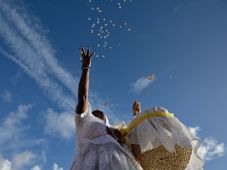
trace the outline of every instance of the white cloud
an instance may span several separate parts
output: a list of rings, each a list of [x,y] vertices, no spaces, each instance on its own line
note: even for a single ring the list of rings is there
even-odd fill
[[[131,86],[134,92],[141,92],[142,91],[150,85],[153,81],[154,80],[149,80],[145,77],[140,77],[140,78],[135,81],[136,82],[131,83]]]
[[[3,91],[3,93],[1,94],[1,98],[2,98],[4,102],[9,103],[13,102],[12,101],[12,94],[7,90]]]
[[[12,159],[13,167],[13,169],[17,169],[17,170],[21,169],[25,169],[23,168],[29,166],[35,161],[36,157],[36,155],[30,151],[25,151],[14,155]]]
[[[74,77],[61,66],[55,58],[55,54],[53,49],[51,45],[48,41],[45,35],[41,29],[37,30],[35,26],[33,24],[31,16],[27,17],[30,15],[24,12],[25,17],[19,14],[17,10],[15,10],[16,6],[12,8],[11,4],[10,4],[6,2],[2,2],[1,4],[1,8],[5,15],[6,15],[7,19],[11,20],[15,26],[22,35],[30,44],[37,54],[38,57],[45,61],[45,65],[46,63],[50,69],[49,71],[54,74],[54,76],[66,86],[70,89],[73,94],[74,94],[74,90],[76,81],[76,78]],[[38,28],[41,28],[40,24]]]
[[[8,116],[1,121],[0,130],[0,146],[2,146],[6,144],[7,143],[14,143],[15,141],[12,142],[12,140],[17,138],[20,134],[21,131],[23,131],[23,128],[20,127],[21,122],[27,118],[27,113],[28,111],[31,107],[31,105],[19,105],[17,109],[17,111],[9,113]],[[3,148],[5,148],[4,146]]]
[[[190,132],[194,135],[193,136],[197,137],[198,139],[198,133],[200,129],[201,128],[197,126],[195,127],[189,127]]]
[[[0,157],[0,170],[11,170],[12,169],[12,165],[10,161],[6,159],[3,158],[1,154]]]
[[[1,154],[0,155],[0,170],[22,170],[26,168],[31,167],[37,159],[38,155],[37,155],[30,151],[26,151],[19,153],[15,153],[12,157],[12,159],[10,160],[3,158]],[[31,170],[41,170],[40,166],[38,165],[36,165],[32,167]]]
[[[30,169],[32,170],[41,170],[41,167],[39,165],[35,165],[35,166]]]
[[[15,5],[10,3],[6,1],[0,1],[0,9],[4,15],[0,15],[0,34],[8,45],[9,45],[14,52],[16,56],[10,55],[3,50],[0,51],[6,56],[15,62],[25,70],[44,90],[44,91],[48,93],[50,97],[62,107],[69,110],[74,107],[75,85],[77,80],[68,72],[61,66],[58,63],[54,56],[54,53],[50,45],[43,34],[40,32],[38,33],[33,25],[37,25],[35,23],[29,24],[33,22],[29,18],[27,13],[20,15]],[[70,91],[63,93],[62,90],[65,87]],[[52,79],[58,79],[59,82],[55,81]],[[70,92],[70,95],[66,95],[66,94]]]
[[[58,164],[54,163],[53,166],[53,170],[64,170],[62,167],[58,166]]]
[[[11,112],[4,118],[0,120],[0,164],[1,169],[0,170],[8,168],[9,169],[15,169],[17,170],[24,169],[24,167],[31,167],[34,163],[39,162],[44,162],[44,164],[46,160],[44,151],[41,151],[41,153],[34,152],[27,149],[31,149],[35,147],[36,147],[40,150],[42,150],[43,149],[39,148],[45,144],[45,140],[43,139],[29,139],[31,138],[24,134],[28,129],[28,125],[25,125],[24,122],[28,117],[28,113],[32,106],[30,105],[19,105],[16,111]],[[1,156],[2,155],[6,152],[9,158],[5,159],[4,160]],[[37,156],[38,154],[42,156]]]
[[[219,157],[223,156],[225,152],[225,147],[224,143],[219,143],[218,141],[211,137],[207,137],[209,138],[205,138],[200,147],[198,151],[198,153],[200,156],[200,157],[206,161],[212,160]]]
[[[207,137],[203,140],[201,140],[201,145],[198,150],[197,153],[203,160],[208,161],[212,160],[219,157],[223,156],[225,152],[225,144],[223,143],[219,143],[217,140],[212,137]],[[198,131],[201,129],[198,126],[196,127],[191,127],[189,128],[192,134],[197,138],[199,138],[198,135]]]
[[[46,121],[45,132],[48,134],[52,135],[56,135],[56,134],[66,139],[70,139],[75,133],[75,129],[74,118],[72,114],[66,113],[57,113],[53,111],[53,110],[49,108],[46,112],[45,115]]]

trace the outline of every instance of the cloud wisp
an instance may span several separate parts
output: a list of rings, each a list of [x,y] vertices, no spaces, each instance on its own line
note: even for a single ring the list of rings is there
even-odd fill
[[[9,170],[16,169],[18,170],[25,169],[25,167],[29,167],[38,162],[45,162],[44,157],[46,152],[42,151],[39,153],[32,151],[35,148],[39,148],[39,152],[45,144],[45,140],[40,138],[32,139],[28,138],[28,136],[24,133],[28,131],[28,126],[25,122],[28,117],[28,113],[32,107],[31,105],[19,105],[16,111],[10,112],[7,116],[0,120],[0,169],[4,169]],[[3,157],[3,153],[7,153],[7,159]],[[40,154],[42,155],[40,158]]]
[[[35,165],[34,168],[33,166],[31,170],[41,170],[41,167],[39,165]]]
[[[2,157],[1,153],[0,156],[0,170],[11,170],[12,164],[9,160],[4,158],[5,157]]]
[[[153,84],[151,83],[155,80],[150,80],[146,77],[142,76],[144,77],[141,77],[135,81],[136,82],[131,83],[131,87],[133,91],[137,93],[141,92],[151,84]]]
[[[31,31],[36,29],[28,29],[29,25],[25,21],[20,14],[16,13],[16,7],[12,9],[9,8],[10,5],[7,5],[4,1],[0,1],[0,21],[1,19],[0,28],[0,34],[5,41],[5,43],[9,45],[14,53],[14,55],[7,54],[5,51],[1,50],[3,54],[15,62],[20,66],[45,90],[54,101],[58,103],[60,107],[68,110],[73,108],[74,100],[74,93],[70,92],[70,95],[62,92],[62,88],[66,87],[72,92],[72,86],[77,83],[71,83],[76,81],[68,72],[64,71],[63,72],[64,68],[60,66],[54,58],[50,55],[44,56],[44,54],[41,55],[39,51],[41,50],[41,46],[37,46],[33,47],[32,44],[35,38],[37,38],[36,42],[37,44],[41,44],[46,45],[43,50],[50,51],[48,44],[40,40],[36,37],[39,34]],[[65,77],[70,79],[71,84],[64,79],[59,78],[61,77]],[[61,79],[60,83],[56,83],[53,78]],[[44,37],[40,32],[39,37]],[[53,62],[51,67],[49,61]],[[52,73],[59,73],[53,76]],[[66,104],[67,98],[68,102]],[[49,58],[46,57],[49,56]]]
[[[198,154],[202,160],[207,161],[209,161],[220,157],[224,155],[225,151],[225,145],[224,143],[220,143],[215,139],[212,137],[206,137],[205,139],[201,140],[201,145],[198,150]],[[200,129],[199,127],[191,127],[189,128],[192,134],[197,138],[199,138],[198,135],[198,133]]]
[[[31,69],[22,62],[13,56],[0,49],[0,52],[6,57],[10,59],[20,66],[29,76],[35,80],[40,87],[44,90],[45,94],[48,94],[49,97],[62,108],[65,110],[72,110],[74,107],[74,101],[72,96],[66,95],[63,92],[63,90],[61,86],[54,81],[50,80],[52,79],[47,77],[48,76],[42,77],[40,77],[40,76],[36,74],[35,70]]]
[[[15,5],[12,7],[13,4],[10,4],[5,1],[1,1],[1,9],[4,14],[5,18],[12,23],[13,26],[17,29],[20,34],[30,46],[34,51],[37,55],[38,59],[43,61],[48,67],[49,73],[53,74],[56,78],[74,94],[74,91],[75,85],[77,81],[76,77],[73,77],[66,69],[62,67],[56,59],[55,57],[55,53],[51,45],[47,39],[42,29],[39,29],[39,30],[35,27],[31,17],[27,17],[30,15],[23,10],[24,14],[22,15],[17,12],[18,10]],[[37,27],[41,28],[41,25]]]
[[[9,103],[13,102],[12,101],[12,95],[10,91],[6,90],[2,92],[4,93],[1,94],[1,98],[2,98],[4,102]]]
[[[46,120],[45,131],[48,134],[54,136],[59,136],[65,139],[71,139],[75,133],[75,126],[74,121],[71,120],[75,120],[74,119],[73,115],[66,112],[62,113],[57,113],[53,111],[54,110],[49,108],[46,112],[45,115]]]
[[[22,135],[25,129],[24,127],[21,127],[22,122],[27,118],[27,112],[30,110],[31,106],[32,105],[19,105],[17,109],[17,111],[9,113],[7,117],[6,117],[2,120],[0,120],[1,121],[0,130],[0,146],[5,146],[0,148],[0,152],[3,149],[7,149],[7,147],[10,143],[11,146],[14,146],[20,143],[19,141],[15,141],[20,138],[20,135]]]
[[[24,10],[19,10],[24,7],[18,7],[10,1],[2,0],[0,3],[0,37],[2,37],[4,41],[10,48],[12,52],[9,53],[8,50],[1,49],[0,52],[20,66],[31,78],[33,78],[51,99],[58,104],[59,107],[66,111],[70,111],[74,110],[75,106],[76,91],[75,90],[78,83],[78,77],[73,75],[65,68],[60,64],[56,58],[55,51],[49,42],[40,24],[38,24],[34,21],[33,16]],[[91,105],[95,105],[93,106],[98,107],[105,102],[93,92],[91,90],[90,97]],[[107,110],[111,113],[110,109]],[[101,103],[97,103],[98,100]]]
[[[53,170],[65,170],[61,167],[56,163],[54,163],[53,166]]]

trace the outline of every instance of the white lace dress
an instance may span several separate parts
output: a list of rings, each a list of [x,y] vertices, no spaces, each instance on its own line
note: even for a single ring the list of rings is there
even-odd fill
[[[91,114],[90,106],[85,113],[77,114],[75,119],[76,123],[77,141],[77,154],[76,158],[73,163],[71,170],[143,170],[140,166],[134,159],[131,153],[124,149],[120,144],[115,141],[113,137],[107,134],[106,129],[106,125],[102,120],[97,118]]]

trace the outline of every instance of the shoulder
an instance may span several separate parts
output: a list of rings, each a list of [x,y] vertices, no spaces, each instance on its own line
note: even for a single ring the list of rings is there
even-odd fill
[[[90,115],[91,117],[91,108],[89,103],[88,106],[84,112],[80,114],[77,114],[76,112],[75,119],[76,124],[80,124],[84,122],[85,120],[86,122],[86,120]]]

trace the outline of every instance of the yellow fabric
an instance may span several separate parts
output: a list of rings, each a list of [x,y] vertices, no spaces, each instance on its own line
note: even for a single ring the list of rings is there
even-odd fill
[[[129,141],[128,135],[131,131],[133,129],[138,125],[144,121],[146,119],[152,118],[155,117],[174,117],[174,114],[168,112],[164,113],[166,112],[150,112],[152,113],[142,114],[140,116],[140,114],[135,117],[137,118],[135,118],[129,123],[127,127],[125,127],[121,124],[115,125],[114,128],[118,129],[124,137],[125,142],[131,150],[131,145]]]
[[[138,116],[129,123],[127,127],[122,127],[124,128],[119,129],[121,133],[123,136],[131,132],[131,130],[135,128],[135,127],[141,123],[146,119],[152,118],[155,117],[174,117],[174,114],[167,112],[168,113],[162,112],[150,112],[152,113],[142,114]]]

